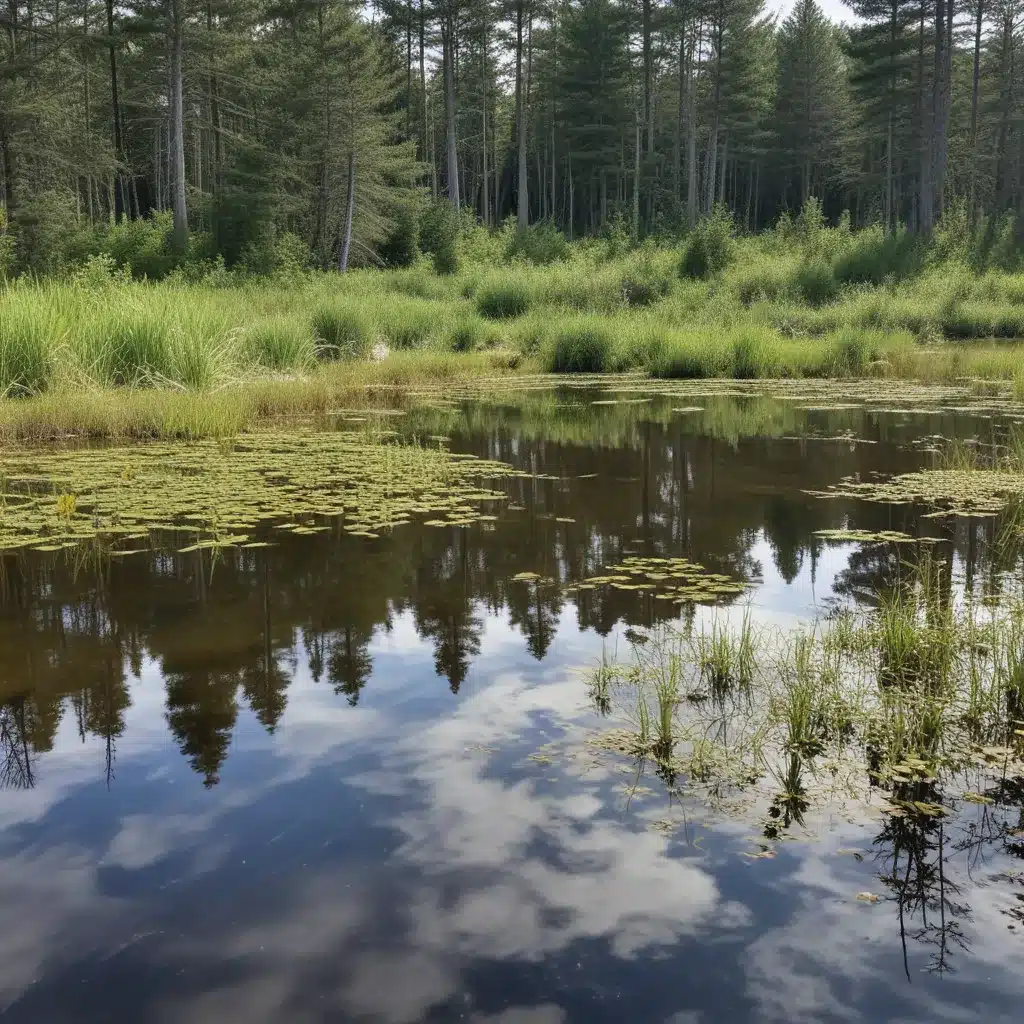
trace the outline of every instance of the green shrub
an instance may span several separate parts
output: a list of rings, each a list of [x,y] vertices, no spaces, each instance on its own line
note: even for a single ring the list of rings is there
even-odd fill
[[[537,265],[544,265],[563,260],[568,255],[569,245],[567,240],[560,230],[550,222],[540,222],[525,228],[516,230],[507,243],[505,250],[505,258],[510,261],[518,259]]]
[[[440,276],[452,276],[458,272],[460,264],[457,235],[434,252],[433,265],[435,273]]]
[[[687,240],[680,264],[680,276],[689,278],[704,279],[719,273],[726,268],[733,258],[733,224],[729,211],[717,206],[712,215],[699,222]]]
[[[476,306],[481,315],[492,320],[510,319],[521,316],[527,312],[530,306],[530,292],[523,283],[514,279],[501,282],[494,282],[481,288],[476,295]]]
[[[459,264],[458,241],[460,226],[459,216],[447,200],[439,199],[428,204],[420,218],[419,227],[420,248],[425,252],[432,254],[435,272],[440,275],[450,275],[457,272]]]
[[[926,252],[924,244],[918,237],[902,229],[887,234],[879,227],[871,227],[858,233],[844,253],[836,260],[834,271],[836,279],[841,283],[865,283],[879,285],[888,279],[901,280],[919,271],[923,265]]]
[[[826,304],[836,297],[839,292],[839,285],[831,264],[822,259],[818,258],[803,262],[795,274],[794,282],[797,291],[809,304],[816,307]]]
[[[758,260],[731,272],[733,283],[737,297],[743,305],[749,306],[759,301],[776,301],[784,296],[790,284],[790,261],[774,259]]]
[[[640,307],[652,304],[667,296],[671,288],[671,281],[663,274],[658,273],[654,268],[641,266],[627,271],[621,279],[621,288],[624,304],[633,307]]]
[[[367,318],[362,311],[339,303],[322,305],[312,316],[312,335],[324,355],[333,358],[357,358],[368,354],[372,341],[372,333]]]
[[[402,205],[395,213],[393,225],[378,248],[378,255],[386,266],[396,268],[412,266],[419,254],[420,234],[420,224],[418,212],[412,205]]]
[[[598,318],[588,318],[576,323],[556,329],[547,360],[548,371],[559,373],[598,373],[608,369],[612,353],[613,343],[610,329]]]
[[[15,240],[9,229],[6,207],[0,205],[0,284],[13,275],[15,268]]]

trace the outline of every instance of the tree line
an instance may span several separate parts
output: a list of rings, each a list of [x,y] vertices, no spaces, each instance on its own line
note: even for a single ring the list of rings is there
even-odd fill
[[[430,197],[485,225],[549,223],[571,237],[619,227],[639,236],[684,230],[721,207],[745,230],[757,230],[816,197],[830,218],[927,233],[953,205],[975,223],[1016,214],[1020,198],[1024,83],[1019,56],[1024,0],[849,0],[851,24],[836,25],[813,0],[799,0],[785,19],[766,13],[763,0],[376,0],[372,7],[340,0],[7,0],[0,14],[0,239],[28,269],[45,270],[76,237],[157,216],[171,253],[219,254],[231,265],[284,237],[298,238],[323,268],[402,261],[414,250],[420,212]]]

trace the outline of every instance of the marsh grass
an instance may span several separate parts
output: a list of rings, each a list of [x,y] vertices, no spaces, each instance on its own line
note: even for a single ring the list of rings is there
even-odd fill
[[[666,378],[870,376],[935,380],[970,378],[1004,381],[1024,395],[1024,376],[1017,342],[1024,337],[1024,274],[970,270],[962,263],[927,255],[910,236],[821,230],[736,239],[725,222],[711,218],[685,242],[689,270],[680,279],[678,248],[650,243],[633,250],[596,242],[540,248],[561,254],[545,266],[523,259],[534,243],[508,257],[504,245],[469,244],[459,272],[436,275],[424,261],[405,269],[355,271],[346,275],[300,274],[264,279],[219,275],[198,283],[133,281],[98,264],[66,281],[14,281],[0,292],[0,395],[21,396],[66,387],[181,387],[213,391],[259,373],[308,373],[313,360],[366,360],[378,345],[394,351],[466,351],[498,346],[528,358],[536,355],[555,373],[598,373],[636,369]]]
[[[838,786],[841,794],[878,792],[886,814],[929,816],[942,813],[943,794],[970,768],[1024,774],[1024,728],[1020,725],[1024,692],[1024,588],[1013,580],[998,602],[981,606],[965,595],[953,599],[941,563],[928,557],[907,569],[898,590],[883,595],[875,606],[846,610],[807,630],[763,632],[751,645],[750,686],[736,687],[742,627],[731,633],[718,618],[696,636],[666,628],[655,632],[620,678],[631,680],[621,711],[638,727],[634,747],[669,768],[663,778],[682,772],[712,800],[733,799],[745,791],[760,792],[761,779],[771,780],[766,836],[799,822],[809,805]],[[718,689],[718,700],[709,702],[691,691],[698,682]]]
[[[745,611],[738,631],[732,629],[725,618],[716,615],[712,621],[710,629],[703,629],[696,635],[693,645],[700,677],[708,686],[713,694],[720,695],[736,687],[746,690],[753,681],[757,665],[757,638],[749,607]]]

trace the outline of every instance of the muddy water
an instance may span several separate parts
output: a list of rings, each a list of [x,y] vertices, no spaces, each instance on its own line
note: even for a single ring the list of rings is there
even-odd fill
[[[602,589],[571,595],[562,588],[630,555],[684,557],[749,584],[748,599],[758,621],[793,623],[872,596],[910,555],[906,546],[825,541],[815,531],[850,527],[938,537],[957,585],[993,586],[1004,566],[993,556],[991,519],[921,520],[922,509],[807,496],[846,477],[902,472],[929,464],[931,436],[997,438],[1006,427],[998,415],[941,410],[802,409],[791,403],[723,396],[694,402],[594,405],[595,396],[571,392],[503,404],[419,409],[389,424],[400,432],[513,464],[529,474],[502,482],[510,497],[495,521],[460,528],[409,525],[375,541],[338,532],[280,538],[268,549],[178,554],[172,546],[102,565],[61,554],[6,556],[0,583],[0,1018],[14,1022],[525,1022],[903,1021],[1017,1020],[1024,989],[1024,834],[1024,785],[1009,779],[996,803],[914,823],[831,806],[765,850],[763,825],[738,803],[670,802],[655,778],[638,785],[628,766],[579,753],[604,724],[588,705],[583,670],[655,621],[707,615],[639,592]]]

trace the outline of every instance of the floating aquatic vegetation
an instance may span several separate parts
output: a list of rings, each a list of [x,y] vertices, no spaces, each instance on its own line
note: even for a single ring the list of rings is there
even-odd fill
[[[914,542],[919,539],[899,531],[871,531],[860,529],[824,529],[814,531],[814,535],[825,540],[859,542],[882,542],[901,543]]]
[[[196,535],[185,551],[251,544],[250,532],[264,525],[302,535],[326,530],[323,517],[338,518],[347,532],[368,538],[426,515],[446,516],[429,522],[456,527],[494,518],[483,514],[479,504],[505,499],[504,492],[480,487],[480,478],[499,478],[515,473],[509,466],[412,444],[396,444],[359,432],[290,431],[249,433],[231,442],[169,443],[100,448],[6,450],[0,457],[0,549],[32,547],[50,550],[98,537],[125,540],[146,536],[151,529],[176,529]]]
[[[588,577],[566,589],[573,590],[588,590],[604,587],[628,591],[644,591],[653,593],[657,599],[670,600],[678,602],[711,602],[743,593],[749,584],[725,575],[710,572],[701,565],[684,558],[671,558],[631,556],[624,559],[621,563],[607,567],[606,572]]]
[[[823,491],[806,491],[812,495],[824,498],[852,498],[892,504],[918,503],[937,507],[930,515],[936,517],[948,515],[991,516],[1001,511],[1013,497],[1024,493],[1024,473],[1013,470],[979,468],[970,470],[950,469],[925,470],[901,475],[882,481],[860,481],[848,478]]]

